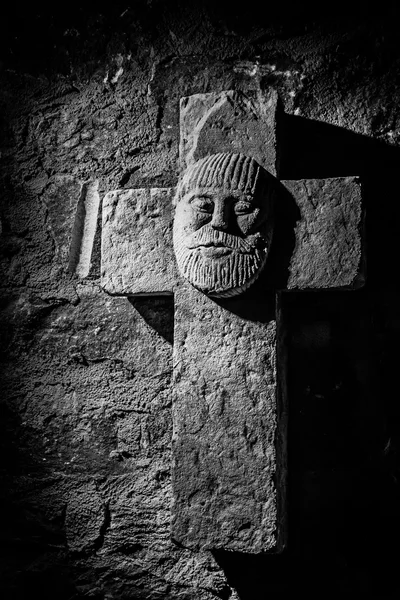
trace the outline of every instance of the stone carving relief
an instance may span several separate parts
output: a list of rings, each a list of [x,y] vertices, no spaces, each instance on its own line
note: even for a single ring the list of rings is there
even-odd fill
[[[219,153],[207,156],[188,166],[179,180],[174,200],[175,210],[173,233],[174,250],[180,274],[196,288],[210,296],[217,297],[235,296],[243,292],[257,279],[265,264],[272,241],[273,223],[274,178],[253,159],[242,154],[228,153]]]

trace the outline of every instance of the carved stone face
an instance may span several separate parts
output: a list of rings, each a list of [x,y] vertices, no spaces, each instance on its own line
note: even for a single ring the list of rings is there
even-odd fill
[[[272,238],[272,200],[273,194],[272,177],[256,161],[241,154],[220,153],[201,159],[189,167],[183,175],[178,185],[175,199],[176,207],[174,223],[174,249],[180,273],[196,288],[211,296],[218,297],[234,296],[246,290],[258,277],[266,261]]]

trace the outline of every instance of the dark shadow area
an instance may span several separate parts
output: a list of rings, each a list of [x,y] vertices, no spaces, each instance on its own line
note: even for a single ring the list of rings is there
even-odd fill
[[[219,551],[213,554],[225,572],[229,583],[237,590],[240,600],[279,598],[302,592],[312,598],[323,597],[396,597],[400,592],[396,569],[399,557],[400,511],[399,459],[400,441],[400,410],[396,393],[396,365],[399,361],[398,338],[400,318],[398,293],[383,297],[363,289],[351,293],[333,292],[284,294],[281,309],[287,337],[288,362],[289,432],[288,493],[288,545],[282,554],[249,555]]]
[[[277,290],[286,288],[289,275],[289,267],[295,244],[295,237],[294,230],[297,222],[301,217],[300,211],[293,197],[290,193],[282,184],[278,182],[274,210],[274,231],[271,249],[264,271],[260,279],[260,285],[267,289]]]
[[[278,119],[279,161],[279,179],[299,179],[308,178],[314,179],[334,177],[357,176],[365,177],[373,174],[377,175],[382,168],[397,168],[400,155],[400,148],[388,145],[384,142],[330,124],[301,117],[280,113]]]
[[[174,331],[174,298],[172,294],[168,296],[157,296],[129,297],[128,299],[132,306],[136,309],[146,322],[170,344],[173,345]]]
[[[63,516],[55,516],[52,520],[43,518],[43,509],[32,501],[35,487],[39,495],[50,479],[52,474],[48,464],[44,462],[45,452],[42,436],[38,436],[36,430],[21,423],[21,418],[9,407],[2,403],[0,407],[0,475],[2,483],[2,496],[0,500],[0,512],[4,516],[0,536],[0,555],[2,559],[0,567],[0,597],[11,600],[24,600],[28,598],[38,598],[49,600],[55,596],[61,600],[80,599],[74,580],[73,570],[69,557],[66,543]],[[30,478],[29,494],[19,490],[15,480],[29,482]],[[0,389],[4,393],[2,382],[0,380]]]
[[[275,295],[274,291],[265,288],[262,282],[258,279],[247,291],[240,295],[229,298],[212,298],[215,303],[221,306],[226,310],[235,314],[244,319],[251,321],[256,321],[262,323],[267,323],[275,319]]]
[[[299,585],[316,593],[329,579],[332,594],[352,593],[376,595],[399,592],[393,570],[388,566],[399,557],[397,546],[400,518],[398,507],[399,491],[386,473],[385,457],[386,419],[388,414],[400,411],[392,400],[386,406],[382,393],[379,359],[383,349],[379,343],[379,330],[371,317],[378,298],[365,289],[350,293],[332,292],[286,295],[283,300],[283,318],[288,334],[289,452],[289,540],[290,573],[299,569]],[[307,572],[313,575],[308,583],[304,577]],[[389,378],[394,385],[394,372]]]
[[[287,597],[299,591],[311,597],[340,597],[350,595],[368,597],[398,597],[400,590],[395,568],[399,558],[398,542],[400,531],[400,410],[396,392],[399,357],[400,295],[398,273],[400,205],[398,201],[397,174],[400,157],[399,149],[340,128],[283,114],[280,124],[281,165],[280,178],[287,179],[360,176],[366,216],[367,283],[361,290],[281,293],[280,335],[286,338],[287,368],[285,382],[289,403],[288,462],[288,545],[282,554],[248,555],[216,551],[215,558],[242,600]],[[280,250],[277,244],[273,249],[279,257]]]
[[[267,598],[280,597],[283,590],[286,586],[289,593],[291,589],[284,584],[286,577],[287,570],[289,566],[287,552],[281,555],[256,555],[237,552],[230,552],[219,550],[213,552],[213,556],[220,567],[224,570],[229,585],[236,590],[239,596],[240,600],[249,599],[266,600]]]
[[[280,179],[313,179],[352,176],[357,176],[361,178],[363,202],[366,212],[366,225],[367,285],[389,289],[398,289],[398,279],[395,275],[398,261],[398,224],[400,220],[400,203],[396,201],[398,194],[398,185],[397,180],[400,161],[400,148],[327,124],[289,115],[281,115],[279,122],[280,148]]]
[[[20,6],[9,4],[1,21],[0,51],[7,68],[17,69],[21,68],[34,73],[43,70],[43,64],[47,71],[54,69],[67,73],[71,59],[75,64],[95,52],[101,52],[106,45],[103,40],[110,40],[111,32],[126,33],[126,27],[135,22],[142,22],[152,34],[166,16],[176,15],[190,8],[196,8],[199,4],[204,6],[206,16],[217,30],[221,30],[221,35],[247,35],[260,28],[260,23],[277,27],[284,24],[286,35],[300,35],[319,26],[330,30],[333,24],[343,27],[345,23],[356,26],[361,24],[373,26],[382,21],[395,25],[398,21],[399,11],[398,4],[392,0],[383,0],[378,4],[374,2],[339,0],[329,7],[310,0],[300,3],[293,0],[283,3],[263,3],[258,0],[253,0],[243,3],[227,1],[199,0],[138,0],[131,3],[120,1],[106,4],[100,3],[95,5],[97,9],[96,20],[93,19],[93,4],[89,3],[71,7],[58,4],[50,5],[42,0],[31,4],[25,3],[21,12]],[[74,31],[80,31],[80,36],[74,36]],[[92,29],[96,35],[91,37]]]

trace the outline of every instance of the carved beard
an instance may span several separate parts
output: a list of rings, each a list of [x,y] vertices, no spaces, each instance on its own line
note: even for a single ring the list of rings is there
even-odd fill
[[[184,233],[181,228],[174,226],[174,247],[177,263],[181,273],[194,287],[211,296],[218,297],[228,297],[238,295],[247,289],[258,277],[267,259],[271,236],[264,236],[259,233],[242,238],[222,231],[216,230],[208,225],[204,226],[190,235]],[[206,256],[207,249],[212,253],[221,252],[221,256]],[[228,249],[227,255],[222,255]]]

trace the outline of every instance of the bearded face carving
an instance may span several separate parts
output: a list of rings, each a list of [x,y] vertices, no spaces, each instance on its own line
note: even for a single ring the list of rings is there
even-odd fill
[[[211,296],[218,297],[234,296],[246,290],[258,277],[266,261],[272,240],[272,209],[274,190],[273,177],[254,160],[241,154],[220,153],[208,156],[189,166],[178,183],[175,199],[176,207],[173,236],[175,255],[180,272],[194,287]]]

